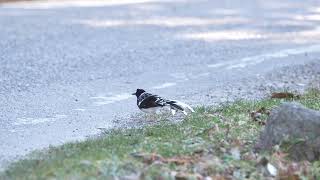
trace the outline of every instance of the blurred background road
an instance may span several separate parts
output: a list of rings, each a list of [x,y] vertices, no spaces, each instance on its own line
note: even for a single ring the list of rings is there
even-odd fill
[[[240,98],[261,98],[274,90],[293,89],[299,91],[312,85],[317,85],[320,78],[319,56],[320,52],[320,4],[318,0],[293,1],[261,0],[251,1],[235,0],[231,1],[212,0],[208,1],[202,0],[138,0],[134,1],[124,0],[107,0],[103,1],[44,1],[9,3],[0,4],[0,163],[19,155],[23,155],[33,150],[84,138],[99,133],[99,128],[132,127],[141,123],[135,114],[139,112],[136,106],[136,99],[130,95],[137,88],[142,88],[169,98],[178,99],[194,105],[212,105]]]

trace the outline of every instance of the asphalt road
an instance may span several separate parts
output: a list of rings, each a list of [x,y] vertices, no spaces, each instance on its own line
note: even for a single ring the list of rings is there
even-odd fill
[[[138,123],[130,117],[140,117],[135,98],[129,95],[137,88],[142,88],[169,98],[179,99],[193,105],[210,105],[238,98],[263,96],[269,90],[265,86],[277,88],[305,88],[311,79],[317,77],[318,67],[309,63],[319,61],[320,49],[320,4],[318,0],[298,1],[294,0],[244,1],[240,0],[228,1],[212,0],[208,1],[198,0],[190,1],[178,0],[174,1],[162,0],[119,1],[111,0],[102,2],[80,3],[76,1],[60,2],[53,1],[40,3],[34,2],[0,5],[0,161],[4,162],[18,155],[23,155],[33,150],[84,138],[99,133],[99,128],[130,127]],[[303,79],[295,70],[306,66],[311,70],[304,71]],[[290,80],[292,73],[296,79]]]

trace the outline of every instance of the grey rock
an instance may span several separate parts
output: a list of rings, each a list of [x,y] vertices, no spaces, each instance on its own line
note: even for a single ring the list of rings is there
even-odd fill
[[[305,107],[298,103],[283,103],[281,106],[273,110],[268,120],[265,128],[261,134],[259,139],[255,147],[255,151],[263,151],[272,149],[272,147],[276,145],[280,145],[288,150],[289,156],[293,159],[298,161],[303,160],[307,160],[312,161],[320,159],[320,111],[312,110]]]

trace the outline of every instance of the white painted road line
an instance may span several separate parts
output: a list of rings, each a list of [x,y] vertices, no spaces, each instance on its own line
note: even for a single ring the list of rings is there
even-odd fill
[[[320,45],[313,45],[309,46],[301,47],[297,48],[285,49],[275,52],[262,54],[254,56],[245,57],[235,61],[230,61],[223,63],[219,63],[206,65],[210,68],[218,68],[223,67],[228,70],[234,69],[237,68],[244,68],[251,65],[256,65],[256,64],[264,62],[264,61],[273,59],[289,57],[290,56],[299,55],[307,53],[311,53],[320,52]]]

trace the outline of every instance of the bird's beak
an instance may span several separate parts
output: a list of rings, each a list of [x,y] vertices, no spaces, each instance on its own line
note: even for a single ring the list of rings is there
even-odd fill
[[[136,93],[132,93],[132,95],[136,95]]]

